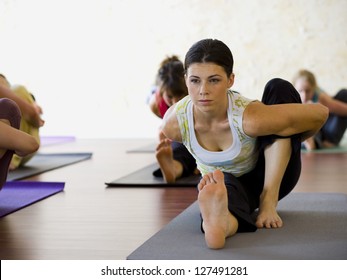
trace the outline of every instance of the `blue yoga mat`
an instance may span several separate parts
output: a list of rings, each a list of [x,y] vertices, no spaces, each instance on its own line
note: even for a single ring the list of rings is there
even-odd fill
[[[14,212],[39,201],[64,190],[65,182],[45,182],[23,181],[15,181],[13,182],[6,182],[1,191],[0,192],[0,218]]]

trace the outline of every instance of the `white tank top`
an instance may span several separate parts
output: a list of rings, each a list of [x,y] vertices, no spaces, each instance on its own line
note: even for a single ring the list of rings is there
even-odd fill
[[[230,173],[237,177],[249,172],[253,169],[256,163],[258,156],[256,149],[256,138],[249,137],[244,132],[242,126],[242,121],[244,109],[252,100],[245,98],[238,93],[230,90],[228,92],[228,100],[229,104],[227,113],[230,127],[233,138],[232,144],[225,150],[216,152],[207,150],[202,147],[197,140],[194,127],[193,108],[193,103],[188,95],[177,103],[175,109],[182,137],[182,141],[183,143],[196,160],[198,169],[204,175],[217,169]]]

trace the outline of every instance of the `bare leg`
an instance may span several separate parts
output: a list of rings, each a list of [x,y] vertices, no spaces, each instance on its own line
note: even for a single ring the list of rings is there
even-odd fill
[[[3,157],[7,150],[8,149],[0,149],[0,159]],[[0,119],[0,121],[8,125],[10,125],[10,122],[6,119]]]
[[[278,202],[279,190],[281,182],[289,161],[291,154],[291,139],[277,139],[273,144],[265,149],[265,174],[264,187],[260,197],[259,213],[256,222],[256,227],[261,228],[265,227],[268,228],[277,228],[282,227],[283,223],[281,219],[276,210]]]
[[[203,177],[198,186],[199,191],[198,200],[199,205],[203,221],[203,228],[205,232],[205,240],[208,247],[212,249],[219,249],[224,247],[226,238],[235,234],[238,228],[238,220],[228,211],[228,203],[227,192],[224,180],[224,175],[221,171],[217,170],[204,176]]]
[[[26,88],[22,86],[19,86],[14,88],[14,92],[17,96],[31,104],[35,106],[40,113],[41,114],[42,114],[42,110],[36,103],[33,96],[28,92]],[[38,143],[40,143],[39,128],[35,127],[31,124],[24,118],[22,118],[21,121],[20,126],[20,130],[34,137]],[[34,153],[33,153],[26,156],[22,157],[16,154],[13,155],[9,169],[12,170],[24,165],[36,154]]]
[[[156,152],[156,157],[158,162],[164,178],[166,182],[171,183],[175,182],[177,178],[181,177],[183,172],[183,167],[181,163],[177,161],[173,158],[173,151],[171,145],[171,141],[168,139],[162,139],[157,147]]]
[[[9,170],[9,166],[11,159],[13,155],[13,151],[11,151],[7,149],[5,147],[0,149],[0,190],[1,190],[6,181],[8,172]],[[6,119],[0,119],[0,122],[10,126],[10,121]]]
[[[307,139],[303,142],[307,150],[310,151],[315,150],[317,148],[315,142],[314,137],[311,137]]]

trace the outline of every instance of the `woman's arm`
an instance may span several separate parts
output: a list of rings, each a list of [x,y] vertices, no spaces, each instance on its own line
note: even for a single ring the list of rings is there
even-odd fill
[[[174,103],[167,111],[163,119],[161,129],[165,136],[171,140],[179,142],[182,142],[182,138],[179,126],[175,111],[175,105]]]
[[[319,102],[325,106],[328,107],[330,113],[333,113],[339,116],[346,117],[347,115],[347,103],[337,100],[325,93],[321,93],[319,96]]]
[[[29,154],[33,153],[39,149],[39,144],[34,137],[17,129],[12,127],[4,122],[0,121],[0,148],[3,149],[14,150],[16,154],[23,157]]]
[[[274,134],[281,136],[289,136],[301,133],[302,135],[302,141],[310,137],[318,132],[325,122],[328,116],[329,112],[328,108],[320,104],[289,104],[267,105],[260,102],[254,102],[249,104],[245,110],[243,120],[243,128],[245,133],[250,136],[254,137]]]
[[[40,109],[38,106],[34,105],[31,104],[21,98],[5,87],[0,85],[0,98],[8,98],[16,102],[20,109],[24,118],[35,127],[39,127],[43,126],[44,122],[41,118],[40,115]]]

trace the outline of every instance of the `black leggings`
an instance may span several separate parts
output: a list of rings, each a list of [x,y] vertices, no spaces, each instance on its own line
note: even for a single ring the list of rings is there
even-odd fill
[[[239,223],[238,232],[250,232],[256,230],[254,212],[259,206],[259,198],[263,189],[265,172],[265,163],[264,150],[267,146],[272,144],[275,140],[282,137],[275,135],[268,135],[270,136],[258,137],[259,158],[255,167],[252,171],[239,177],[236,177],[228,173],[224,173],[225,177],[225,182],[228,193],[228,206],[229,210],[237,219]],[[276,78],[269,81],[265,87],[262,99],[263,103],[269,105],[273,104],[294,103],[301,103],[300,96],[291,83],[281,79]],[[295,186],[300,176],[301,170],[301,142],[300,135],[294,135],[290,137],[292,150],[291,156],[280,186],[279,195],[279,199],[281,199],[291,192]]]
[[[321,129],[320,132],[321,141],[328,141],[336,145],[338,145],[340,142],[346,130],[347,126],[347,117],[342,117],[335,114],[330,113],[328,119]],[[334,99],[347,103],[347,89],[341,89],[334,97]]]

